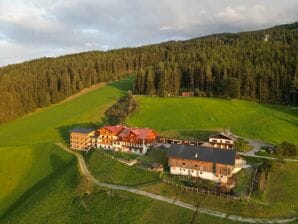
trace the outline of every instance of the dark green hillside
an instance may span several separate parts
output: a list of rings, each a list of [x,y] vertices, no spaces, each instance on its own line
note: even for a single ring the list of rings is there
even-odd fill
[[[81,90],[99,82],[114,80],[125,76],[133,71],[137,72],[134,91],[136,93],[165,96],[169,94],[176,95],[182,90],[191,91],[196,90],[198,95],[235,97],[275,103],[292,104],[297,104],[298,100],[295,93],[298,89],[298,67],[297,58],[298,34],[297,23],[266,29],[265,30],[232,34],[220,34],[184,41],[172,41],[164,43],[136,48],[128,48],[104,52],[96,51],[64,56],[56,58],[44,58],[23,63],[0,68],[0,122],[10,120],[50,104],[56,103]],[[265,41],[265,35],[269,35],[268,41]]]

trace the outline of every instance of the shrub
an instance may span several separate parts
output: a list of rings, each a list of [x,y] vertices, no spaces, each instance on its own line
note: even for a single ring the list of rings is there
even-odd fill
[[[242,138],[238,138],[235,142],[235,148],[237,151],[244,152],[249,151],[253,148],[252,147],[246,140]]]
[[[284,142],[280,144],[275,146],[274,150],[274,154],[275,154],[279,156],[296,156],[297,152],[297,146],[293,144],[286,142]]]
[[[123,97],[122,98],[118,100],[118,102],[110,107],[105,113],[106,116],[109,123],[113,125],[115,125],[123,122],[129,114],[131,114],[135,109],[137,105],[137,102],[130,91],[129,91],[127,96]]]

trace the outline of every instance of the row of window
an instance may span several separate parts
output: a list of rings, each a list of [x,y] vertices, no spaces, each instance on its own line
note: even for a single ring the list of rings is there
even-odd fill
[[[232,142],[231,141],[217,140],[213,140],[210,142],[217,143],[221,143],[232,144]]]

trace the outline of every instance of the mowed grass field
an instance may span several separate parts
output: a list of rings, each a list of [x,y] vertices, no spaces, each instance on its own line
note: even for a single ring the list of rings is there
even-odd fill
[[[47,223],[51,224],[64,223],[80,224],[83,223],[95,223],[108,224],[112,223],[135,224],[160,224],[165,223],[169,224],[200,223],[207,223],[222,224],[235,223],[228,220],[222,219],[201,214],[194,216],[193,212],[189,210],[165,203],[129,193],[101,188],[94,186],[93,192],[90,196],[79,197],[77,193],[77,186],[79,179],[79,175],[75,166],[71,166],[66,169],[64,169],[54,178],[46,184],[35,194],[30,197],[24,205],[15,209],[1,219],[0,223],[8,223],[12,224],[27,223]]]
[[[55,175],[61,167],[65,166],[75,159],[74,157],[55,146],[55,142],[68,142],[69,131],[72,127],[79,126],[85,126],[100,125],[104,116],[104,111],[118,99],[122,95],[126,93],[131,87],[132,79],[128,78],[102,87],[72,100],[46,108],[40,109],[36,112],[11,122],[0,125],[0,181],[1,185],[0,190],[0,216],[6,210],[14,207],[14,203],[18,204],[19,200],[24,201],[26,197],[33,193],[46,181],[49,175]]]
[[[11,147],[0,147],[0,181],[1,185],[0,192],[0,215],[9,207],[13,205],[15,201],[21,201],[33,193],[47,180],[46,177],[50,176],[71,162],[75,160],[75,158],[68,154],[62,151],[53,144],[47,143],[43,144],[29,145],[23,146]]]
[[[126,120],[127,124],[132,126],[147,127],[154,128],[163,135],[186,136],[201,138],[206,138],[211,130],[220,130],[228,128],[234,133],[244,137],[263,140],[272,143],[279,143],[283,141],[288,141],[298,145],[298,109],[289,108],[285,106],[260,104],[255,102],[239,100],[229,100],[213,98],[202,98],[192,97],[188,98],[176,97],[170,97],[166,98],[142,96],[136,96],[139,104],[136,112]]]
[[[56,147],[55,142],[62,142],[67,143],[70,128],[77,126],[100,126],[104,121],[104,111],[131,88],[132,78],[121,80],[71,100],[39,110],[27,116],[5,124],[0,125],[0,210],[0,223],[106,223],[189,223],[193,218],[193,211],[120,191],[113,191],[96,187],[93,194],[82,199],[78,197],[77,190],[79,175],[75,158],[71,155]],[[114,180],[126,183],[130,170],[123,170],[121,165],[113,166],[112,172],[108,172],[104,177],[108,178],[119,171],[119,175],[114,176]],[[218,223],[232,223],[228,220],[224,220],[201,214],[197,217],[193,223],[205,222]],[[131,179],[131,184],[139,184],[144,175],[143,171],[135,171],[139,180]],[[155,174],[149,174],[145,181],[156,180]],[[96,167],[96,162],[100,163],[100,158],[94,157],[94,167]],[[109,169],[102,164],[102,168]]]

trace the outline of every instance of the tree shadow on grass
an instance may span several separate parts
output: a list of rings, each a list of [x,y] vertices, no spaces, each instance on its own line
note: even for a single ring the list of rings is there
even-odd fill
[[[298,108],[286,106],[285,105],[273,104],[261,104],[263,107],[273,109],[271,110],[276,110],[278,112],[283,113],[287,115],[290,115],[298,117]]]
[[[72,166],[76,163],[76,159],[74,158],[68,162],[63,161],[60,157],[53,153],[53,154],[50,155],[50,161],[52,168],[52,173],[38,181],[34,185],[29,188],[11,205],[6,209],[0,217],[0,222],[11,215],[12,212],[22,207],[23,204],[36,194],[38,194],[40,190],[46,186],[47,185],[54,181],[65,172],[68,168]],[[75,182],[67,184],[74,186]]]
[[[133,77],[131,76],[126,78],[125,78],[118,81],[109,83],[108,86],[110,86],[120,90],[124,92],[126,92],[132,89],[133,83]]]

